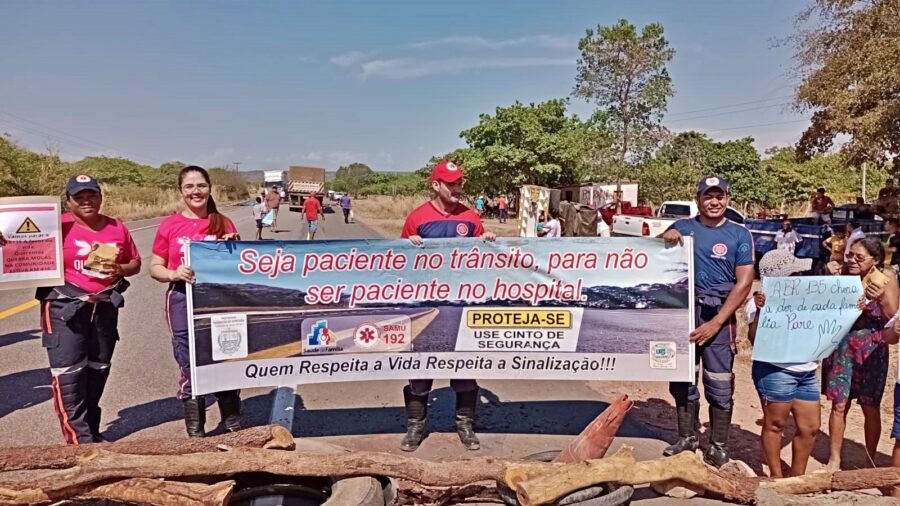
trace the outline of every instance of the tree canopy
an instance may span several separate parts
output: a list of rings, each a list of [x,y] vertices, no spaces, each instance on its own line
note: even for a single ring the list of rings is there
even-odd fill
[[[665,130],[660,123],[669,98],[674,95],[674,88],[666,66],[675,53],[664,36],[664,28],[658,23],[648,24],[640,31],[627,20],[623,19],[613,26],[598,26],[596,31],[589,29],[579,43],[580,57],[577,63],[576,83],[573,94],[597,105],[598,110],[594,117],[595,121],[603,123],[612,134],[620,168],[646,160],[662,138]]]
[[[797,30],[792,38],[800,83],[796,91],[795,103],[798,109],[812,112],[812,124],[804,133],[797,146],[798,155],[803,159],[828,151],[838,135],[846,135],[850,139],[840,147],[845,161],[854,165],[867,161],[882,162],[900,152],[900,81],[897,77],[897,67],[900,62],[900,0],[815,0],[796,19]]]

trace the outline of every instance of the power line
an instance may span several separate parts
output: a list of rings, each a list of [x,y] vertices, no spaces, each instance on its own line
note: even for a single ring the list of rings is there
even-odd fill
[[[667,123],[679,122],[712,117],[728,115],[751,111],[760,110],[783,106],[790,104],[790,102],[784,102],[780,103],[761,106],[741,109],[719,113],[681,118],[667,121]]]
[[[34,128],[28,129],[21,125],[5,120],[5,122],[15,127],[32,133],[36,135],[44,135],[49,137],[53,137],[52,132],[75,140],[69,140],[69,142],[93,149],[100,148],[104,150],[109,150],[136,158],[154,161],[154,158],[140,155],[123,150],[63,131],[59,129],[42,124],[35,121],[12,114],[4,111],[0,111],[0,115],[6,116],[32,124],[45,130],[36,132]]]
[[[726,109],[728,108],[767,102],[774,100],[780,100],[793,97],[793,95],[784,95],[782,96],[772,97],[764,99],[723,105],[719,106],[672,113],[667,114],[667,116],[678,116],[700,112],[704,112],[713,110]]]
[[[749,128],[769,126],[798,123],[810,121],[806,119],[802,119],[800,120],[796,120],[777,122],[758,124],[749,125],[745,125],[713,130],[707,130],[703,133],[710,133],[719,132]]]

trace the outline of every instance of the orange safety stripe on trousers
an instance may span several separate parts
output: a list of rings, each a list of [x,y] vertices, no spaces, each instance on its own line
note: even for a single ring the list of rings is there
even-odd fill
[[[76,433],[69,423],[68,416],[63,403],[61,390],[59,386],[58,378],[54,377],[52,379],[51,388],[53,395],[54,407],[58,415],[62,432],[67,444],[79,445]]]
[[[53,333],[52,326],[50,314],[50,301],[43,301],[44,309],[43,313],[44,325],[45,331],[49,334]]]

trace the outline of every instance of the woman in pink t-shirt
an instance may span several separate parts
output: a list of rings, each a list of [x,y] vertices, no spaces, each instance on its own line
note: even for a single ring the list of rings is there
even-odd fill
[[[66,196],[69,212],[62,216],[63,265],[65,286],[37,289],[36,297],[40,302],[40,318],[43,347],[47,349],[52,378],[51,387],[53,402],[66,444],[80,444],[104,441],[100,431],[101,409],[98,405],[110,373],[111,359],[119,336],[117,328],[119,308],[124,304],[122,294],[128,285],[124,278],[140,272],[141,258],[129,232],[121,221],[101,214],[102,194],[97,180],[87,175],[71,177],[66,186]]]
[[[181,374],[176,397],[183,402],[188,437],[205,437],[205,397],[192,397],[187,304],[185,285],[194,282],[194,271],[183,263],[186,245],[189,241],[229,239],[239,239],[234,223],[217,210],[215,202],[211,194],[211,182],[207,170],[197,166],[187,166],[182,169],[178,178],[179,189],[186,205],[185,209],[168,217],[160,224],[153,244],[150,274],[155,280],[169,284],[166,296],[166,316],[172,337],[173,352]],[[222,420],[227,431],[240,431],[241,400],[238,391],[215,392]]]

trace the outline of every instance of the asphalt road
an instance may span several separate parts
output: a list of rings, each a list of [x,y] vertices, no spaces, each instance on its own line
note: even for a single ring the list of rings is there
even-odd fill
[[[145,261],[141,274],[133,277],[120,320],[121,340],[114,356],[111,377],[101,404],[104,410],[102,426],[109,439],[144,437],[184,437],[180,404],[174,398],[178,375],[163,314],[164,285],[151,279],[148,273],[151,244],[159,219],[128,223]],[[265,424],[274,419],[291,425],[296,436],[319,437],[355,448],[375,448],[394,452],[404,427],[401,390],[403,381],[373,381],[369,382],[307,385],[292,389],[247,389],[241,394],[245,401],[245,425]],[[542,381],[483,381],[479,425],[485,446],[481,453],[518,457],[530,451],[560,446],[569,437],[578,433],[607,405],[595,389],[582,382]],[[40,346],[37,308],[17,309],[31,301],[32,290],[0,291],[0,393],[0,445],[46,444],[62,442],[57,420],[49,400],[49,374],[45,352]],[[453,395],[445,382],[437,381],[430,427],[435,432],[452,432]],[[327,214],[324,233],[320,230],[318,239],[375,238],[379,235],[359,224],[344,224],[340,214]],[[427,457],[447,457],[465,454],[452,433],[430,436],[416,455]],[[294,239],[306,234],[298,213],[290,213],[283,207],[277,239]],[[253,238],[255,225],[249,207],[232,207],[225,210],[245,238]],[[641,425],[629,419],[619,433],[653,443],[649,454],[657,454],[659,445]],[[210,430],[220,422],[216,408],[210,408],[206,425]],[[520,433],[528,437],[510,439]],[[273,414],[273,404],[281,405]]]

